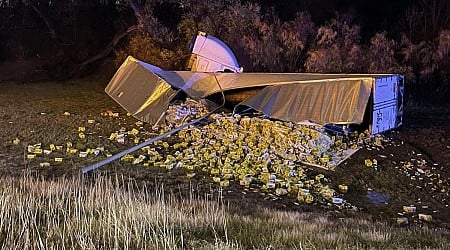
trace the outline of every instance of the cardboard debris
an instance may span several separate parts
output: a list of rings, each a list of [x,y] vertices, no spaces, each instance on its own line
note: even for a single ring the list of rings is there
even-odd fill
[[[335,196],[337,192],[325,184],[329,180],[322,174],[309,178],[305,173],[305,169],[310,166],[331,170],[347,159],[359,149],[358,142],[349,140],[344,143],[341,137],[328,136],[324,131],[321,126],[313,123],[298,123],[275,121],[261,117],[255,117],[225,114],[213,114],[209,124],[183,129],[175,136],[174,143],[163,141],[155,142],[153,147],[147,146],[141,150],[148,153],[148,158],[140,163],[146,165],[171,169],[181,167],[190,171],[204,171],[210,174],[213,181],[223,185],[229,181],[237,180],[242,186],[259,185],[263,189],[270,190],[280,196],[290,193],[297,193],[299,201],[308,203],[317,202],[327,202],[338,205],[349,204],[343,199]],[[169,106],[165,122],[168,127],[178,126],[184,122],[191,120],[207,111],[200,106],[201,102],[189,100],[185,103]],[[158,147],[165,152],[175,152],[175,154],[168,153],[158,162],[156,155],[161,158]],[[349,188],[343,184],[338,187],[341,192],[346,192]],[[121,159],[130,161],[134,159],[128,156]],[[112,133],[110,139],[116,140],[116,134]],[[160,133],[166,131],[162,125]],[[133,133],[127,132],[130,137]]]
[[[167,141],[157,141],[153,145],[142,148],[140,156],[126,155],[120,160],[134,164],[141,164],[145,166],[153,166],[167,169],[182,168],[192,172],[186,175],[191,178],[197,171],[204,171],[210,174],[213,182],[225,187],[235,180],[243,186],[258,185],[262,188],[281,196],[291,193],[297,193],[298,200],[306,203],[319,202],[329,202],[337,205],[348,204],[345,200],[336,196],[336,191],[324,183],[330,181],[322,174],[308,177],[305,170],[309,166],[315,166],[327,169],[333,169],[358,149],[351,141],[343,143],[341,138],[328,136],[319,125],[313,123],[301,124],[269,120],[262,117],[253,117],[225,114],[213,114],[211,123],[198,126],[192,126],[182,130],[173,137],[174,144]],[[191,120],[207,111],[206,107],[201,109],[201,103],[189,100],[179,108],[175,105],[169,107],[166,121],[169,127]],[[109,139],[121,143],[135,142],[141,139],[136,136],[142,132],[136,128],[129,130],[123,127],[116,132],[111,133]],[[161,134],[168,131],[164,125],[158,129]],[[342,185],[338,190],[345,190]],[[135,126],[142,126],[140,122]]]
[[[407,226],[409,224],[408,219],[407,217],[400,217],[396,219],[396,223],[400,226]]]
[[[109,140],[113,140],[117,139],[118,135],[117,133],[111,133],[109,139]]]
[[[422,214],[418,214],[418,215],[419,220],[428,221],[426,222],[431,222],[432,220],[432,215]]]
[[[146,159],[146,156],[142,155],[139,155],[138,158],[135,158],[132,163],[132,164],[136,165],[134,164],[138,164],[142,162]]]
[[[101,114],[102,116],[117,117],[119,117],[119,113],[118,112],[114,112],[110,110],[109,110],[105,112],[102,112]]]
[[[68,151],[69,154],[77,154],[78,150],[79,149],[70,148]]]
[[[38,165],[41,167],[49,167],[50,165],[50,163],[48,162],[43,162]]]
[[[415,213],[416,211],[416,207],[411,205],[409,206],[403,206],[403,211],[407,213]]]
[[[226,187],[230,185],[230,184],[229,180],[222,180],[224,181],[220,181],[220,186],[222,187]]]
[[[137,155],[128,154],[121,158],[125,163],[169,169],[185,169],[187,178],[193,178],[197,172],[210,173],[212,181],[225,188],[234,182],[246,187],[258,188],[279,197],[286,195],[296,195],[299,202],[328,204],[340,207],[351,205],[335,191],[344,192],[349,189],[344,183],[333,188],[325,174],[310,175],[308,172],[311,167],[333,170],[360,148],[363,143],[367,143],[366,136],[350,135],[353,137],[334,136],[328,135],[322,126],[309,122],[299,123],[278,121],[259,116],[236,115],[223,113],[212,115],[207,122],[187,127],[172,135],[170,140],[157,141],[141,149]],[[165,120],[166,126],[160,125],[157,131],[145,131],[143,122],[136,122],[134,127],[123,126],[118,130],[103,138],[109,142],[130,145],[143,141],[147,136],[170,131],[171,127],[183,124],[205,114],[208,110],[202,101],[187,100],[187,102],[170,106]],[[112,156],[105,147],[91,148],[79,147],[79,140],[92,135],[85,132],[87,127],[78,127],[78,141],[63,142],[62,146],[51,143],[46,153],[57,151],[82,158],[102,155],[108,157]],[[41,145],[35,144],[28,147],[32,153],[39,152]],[[54,157],[54,162],[64,162],[63,157]]]
[[[277,194],[275,195],[282,196],[288,194],[288,190],[284,188],[277,188],[275,192]]]
[[[189,171],[186,176],[191,178],[199,171],[206,172],[212,176],[212,181],[226,188],[233,180],[245,187],[259,187],[278,196],[283,196],[289,194],[296,194],[299,202],[312,203],[335,204],[336,206],[349,205],[343,198],[337,197],[337,192],[328,185],[329,181],[324,174],[309,176],[306,171],[311,166],[332,170],[359,149],[358,141],[328,135],[320,125],[312,123],[297,123],[276,121],[256,116],[246,116],[227,114],[213,114],[209,122],[195,126],[188,127],[173,135],[170,141],[163,140],[141,149],[141,153],[135,156],[130,154],[123,156],[121,160],[130,164],[138,164],[169,169],[182,168]],[[169,108],[168,115],[165,121],[168,125],[158,127],[158,133],[169,131],[171,127],[184,123],[204,114],[208,109],[200,102],[190,100],[182,105],[182,109],[174,105]],[[141,136],[147,133],[142,127],[143,122],[136,122],[134,128],[122,128],[105,138],[120,144],[137,143],[141,141]],[[106,158],[112,156],[104,147],[82,151],[75,151],[72,142],[67,142],[65,150],[67,154],[77,154],[81,159],[90,155],[98,155],[105,151]],[[343,184],[337,187],[340,192],[346,192],[347,186]],[[85,139],[89,134],[84,134],[86,127],[79,127],[79,134],[83,133]],[[58,146],[51,144],[50,148],[58,151]]]
[[[133,130],[127,132],[128,136],[129,135],[137,136],[135,135],[139,134],[139,130],[138,130],[135,128],[131,129]]]
[[[344,193],[346,193],[348,190],[348,186],[344,184],[339,184],[341,185],[338,185],[339,190]]]

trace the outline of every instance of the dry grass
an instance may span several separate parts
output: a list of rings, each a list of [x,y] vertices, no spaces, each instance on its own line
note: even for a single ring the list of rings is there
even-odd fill
[[[413,221],[406,229],[392,226],[394,218],[388,223],[375,222],[371,219],[357,218],[334,219],[318,213],[304,213],[281,211],[259,207],[250,212],[241,209],[257,206],[252,204],[239,207],[228,206],[216,196],[218,190],[213,190],[214,197],[204,198],[198,188],[190,198],[175,198],[168,190],[180,189],[189,194],[189,181],[200,187],[211,179],[188,179],[185,174],[135,166],[118,161],[105,168],[128,177],[103,177],[108,173],[102,172],[92,180],[90,176],[78,176],[80,168],[101,159],[97,157],[85,158],[68,155],[53,155],[31,161],[26,159],[26,147],[36,143],[62,145],[70,141],[84,149],[105,146],[112,153],[120,152],[131,145],[116,145],[105,138],[122,127],[131,128],[136,121],[124,114],[120,107],[104,94],[102,84],[107,83],[93,79],[61,84],[53,83],[37,83],[32,85],[0,84],[0,108],[4,111],[0,115],[0,224],[0,245],[2,249],[57,249],[61,248],[86,249],[142,249],[320,249],[374,248],[401,249],[450,249],[449,231],[420,227]],[[356,174],[350,167],[340,169],[342,175],[367,181],[372,175]],[[39,167],[39,161],[51,161],[58,156],[64,156],[64,162],[47,167]],[[399,190],[395,196],[400,205],[407,204],[405,197],[413,192],[402,193],[396,182],[394,190]],[[91,134],[85,141],[78,138],[78,126],[86,126]],[[107,110],[122,111],[121,116],[116,119],[99,115]],[[390,183],[399,181],[388,170],[386,165],[384,174]],[[258,198],[243,198],[241,202],[258,203]],[[129,179],[147,183],[147,189],[137,185]],[[166,186],[155,189],[149,187],[162,182]],[[14,137],[22,140],[18,146],[11,143]],[[94,119],[97,124],[88,124],[87,119]],[[432,207],[444,215],[446,210]],[[18,176],[22,171],[34,174]],[[77,176],[57,179],[53,176]],[[421,197],[431,194],[421,190]],[[335,178],[336,183],[348,183],[344,181]],[[227,189],[222,194],[227,201]],[[71,112],[70,116],[62,115],[66,111]],[[358,216],[367,216],[362,211]],[[367,156],[361,155],[361,162]],[[374,183],[381,185],[376,179]]]
[[[1,185],[0,240],[2,246],[8,248],[12,247],[20,249],[53,248],[76,248],[85,249],[102,248],[171,249],[184,248],[191,245],[190,239],[192,235],[196,235],[200,238],[211,233],[211,239],[219,238],[218,234],[223,234],[226,222],[225,210],[218,203],[204,200],[175,201],[170,195],[165,195],[163,189],[152,191],[141,189],[131,182],[126,183],[118,177],[114,179],[100,177],[95,181],[87,183],[80,177],[67,179],[47,180],[38,179],[28,176],[18,178],[8,177],[2,179]]]
[[[163,186],[155,190],[144,189],[120,176],[110,177],[97,176],[94,180],[87,180],[82,177],[62,178],[46,180],[27,175],[20,177],[2,177],[0,184],[0,243],[3,248],[32,249],[57,249],[61,248],[94,249],[233,249],[313,249],[333,248],[337,249],[354,248],[435,248],[448,249],[450,245],[449,232],[420,228],[399,229],[380,223],[373,223],[363,219],[346,219],[341,221],[310,213],[287,212],[263,209],[249,216],[235,213],[219,199],[210,199],[195,197],[184,199],[175,199],[173,195],[165,193]]]

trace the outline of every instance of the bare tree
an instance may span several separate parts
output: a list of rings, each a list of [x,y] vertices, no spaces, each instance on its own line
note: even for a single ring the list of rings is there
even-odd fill
[[[405,12],[404,17],[399,26],[400,26],[402,30],[407,29],[405,33],[410,41],[417,43],[417,42],[425,40],[432,40],[437,37],[442,29],[448,29],[450,26],[450,0],[419,0],[412,4]]]
[[[174,37],[170,30],[161,23],[156,16],[154,12],[154,9],[156,5],[161,3],[161,0],[149,0],[142,3],[138,0],[127,0],[127,2],[133,11],[138,21],[138,25],[141,30],[154,39],[162,44],[172,44],[174,40]]]

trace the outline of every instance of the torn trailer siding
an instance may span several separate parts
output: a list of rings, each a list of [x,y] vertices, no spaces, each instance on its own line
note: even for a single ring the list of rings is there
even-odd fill
[[[139,120],[151,123],[156,123],[163,113],[167,110],[169,103],[175,96],[177,91],[172,88],[172,86],[149,70],[150,64],[146,65],[146,64],[131,57],[128,57],[115,74],[105,89],[105,92],[135,118]],[[152,71],[156,71],[160,68],[155,67]]]
[[[298,122],[308,120],[320,124],[359,124],[363,122],[364,114],[370,94],[373,80],[369,78],[367,79],[340,79],[316,82],[308,82],[300,84],[296,83],[283,85],[277,85],[269,86],[260,91],[255,95],[237,105],[235,109],[242,109],[242,106],[248,106],[263,113],[272,118],[287,121]]]

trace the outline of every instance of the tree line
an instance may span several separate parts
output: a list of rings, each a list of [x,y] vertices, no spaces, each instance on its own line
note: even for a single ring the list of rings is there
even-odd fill
[[[34,34],[47,44],[35,44],[24,38],[24,33],[14,33],[13,39],[1,39],[0,46],[0,60],[34,57],[36,52],[43,51],[59,65],[65,65],[63,70],[56,71],[51,64],[48,68],[58,74],[67,75],[90,67],[92,63],[114,52],[116,67],[128,54],[166,69],[183,70],[187,56],[187,49],[192,38],[200,30],[217,37],[229,45],[246,71],[284,72],[355,73],[398,73],[405,74],[407,95],[411,101],[433,100],[439,102],[447,100],[450,92],[450,72],[449,55],[450,51],[449,0],[415,0],[400,13],[389,29],[377,31],[369,35],[364,29],[368,23],[361,23],[361,14],[354,11],[340,11],[321,22],[314,21],[313,11],[301,9],[288,18],[275,8],[267,8],[265,1],[217,0],[102,0],[94,1],[82,0],[58,1],[28,0],[0,1],[0,38],[10,33],[4,31],[15,27]]]

